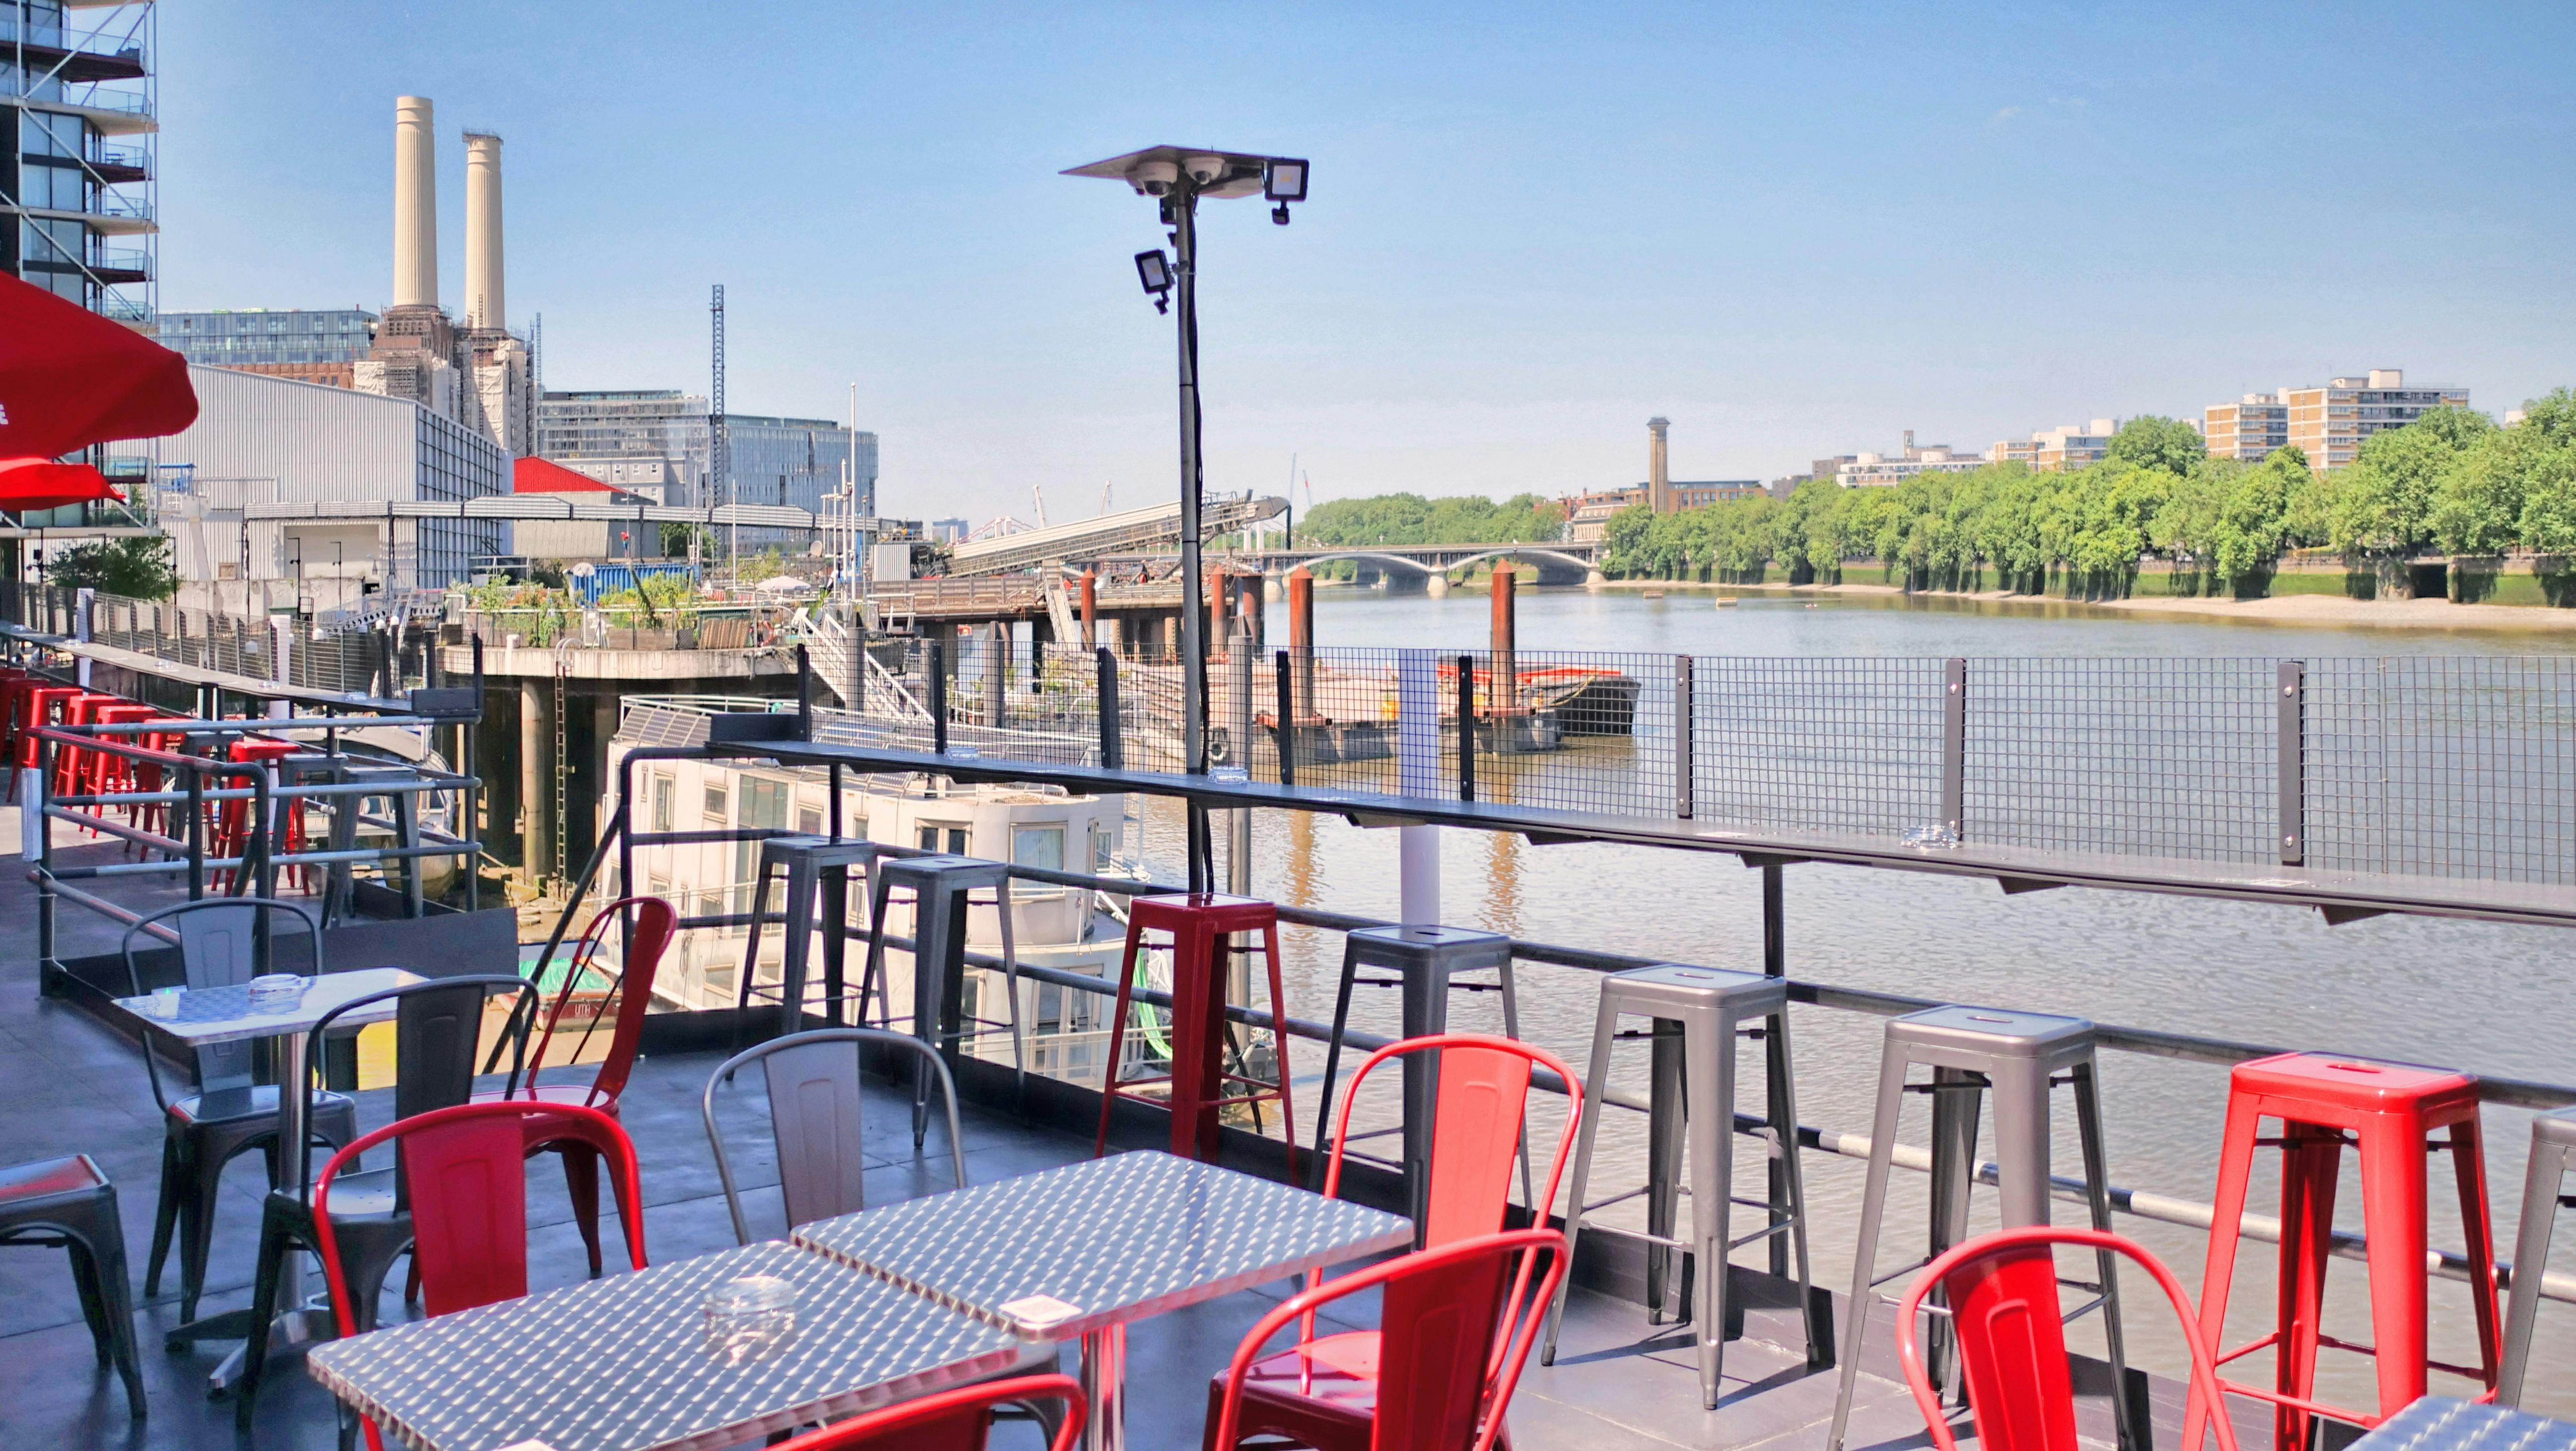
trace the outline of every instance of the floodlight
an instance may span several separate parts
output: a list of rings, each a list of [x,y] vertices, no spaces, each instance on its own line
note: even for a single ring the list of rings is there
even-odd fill
[[[1307,160],[1273,157],[1266,164],[1264,198],[1280,203],[1301,202],[1306,199],[1308,166]]]
[[[1154,300],[1158,313],[1168,312],[1169,293],[1173,286],[1173,277],[1169,261],[1164,252],[1158,248],[1136,253],[1134,259],[1141,286]]]

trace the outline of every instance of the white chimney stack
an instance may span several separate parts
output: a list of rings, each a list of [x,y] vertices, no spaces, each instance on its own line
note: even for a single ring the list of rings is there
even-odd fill
[[[504,283],[501,162],[501,137],[489,133],[465,133],[466,161],[465,227],[466,231],[464,321],[470,329],[500,329],[506,326]]]
[[[438,302],[436,216],[434,169],[434,129],[432,102],[426,97],[399,96],[396,103],[393,306],[418,305],[435,306]]]

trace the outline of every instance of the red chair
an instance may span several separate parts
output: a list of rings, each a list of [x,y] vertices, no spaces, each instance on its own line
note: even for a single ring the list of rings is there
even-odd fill
[[[1263,934],[1273,1021],[1286,1018],[1275,903],[1208,893],[1132,897],[1112,1021],[1108,1065],[1094,1156],[1105,1153],[1111,1113],[1117,1099],[1148,1083],[1169,1082],[1173,1154],[1214,1163],[1220,1138],[1220,1112],[1227,1105],[1276,1100],[1280,1105],[1290,1181],[1298,1177],[1284,1027],[1274,1029],[1281,1080],[1274,1085],[1224,1070],[1226,954],[1218,946],[1229,933]],[[1138,951],[1148,930],[1172,936],[1172,1071],[1168,1078],[1118,1079]],[[1230,1082],[1253,1090],[1230,1098],[1224,1091]]]
[[[516,1097],[517,1101],[584,1107],[617,1118],[619,1096],[630,1077],[659,962],[676,933],[676,913],[669,901],[638,895],[607,904],[576,944]],[[538,1084],[535,1079],[553,1039],[585,976],[594,972],[608,982],[606,997],[615,999],[614,1026],[609,1047],[589,1084]],[[599,1230],[599,1154],[583,1141],[546,1137],[549,1120],[531,1118],[527,1154],[552,1151],[561,1156],[568,1189],[594,1278],[603,1271]],[[612,974],[594,965],[600,945],[633,911],[633,933],[619,972]],[[571,1050],[575,1061],[609,1008],[602,999]],[[476,1103],[501,1101],[509,1091],[484,1091],[473,1096]],[[636,1212],[630,1202],[620,1201],[621,1218]]]
[[[1553,1203],[1581,1111],[1581,1081],[1560,1059],[1519,1040],[1479,1034],[1453,1033],[1406,1040],[1381,1048],[1359,1066],[1343,1099],[1322,1193],[1337,1198],[1352,1106],[1369,1073],[1384,1062],[1415,1052],[1439,1053],[1437,1101],[1422,1237],[1426,1253],[1495,1237],[1503,1227],[1532,1068],[1542,1063],[1558,1073],[1568,1089],[1568,1116],[1535,1211],[1541,1222]],[[1374,1383],[1388,1359],[1383,1329],[1314,1337],[1311,1316],[1302,1318],[1299,1345],[1248,1367],[1259,1399],[1291,1394],[1350,1407],[1374,1404]],[[1509,1291],[1514,1315],[1528,1286],[1535,1255],[1523,1254]],[[1562,1240],[1551,1231],[1547,1237],[1559,1246],[1559,1263],[1535,1304],[1543,1311],[1561,1274]],[[1336,1297],[1347,1278],[1326,1294],[1318,1271],[1309,1275],[1307,1296]],[[1211,1425],[1224,1382],[1211,1386]],[[1328,1421],[1344,1412],[1312,1412]],[[1321,1451],[1335,1451],[1321,1442],[1306,1442]]]
[[[2278,1451],[2304,1451],[2315,1413],[2374,1427],[2426,1393],[2428,1367],[2481,1380],[2491,1393],[2499,1382],[2500,1350],[2492,1234],[2481,1151],[2476,1079],[2447,1070],[2292,1052],[2238,1064],[2233,1070],[2200,1311],[2200,1331],[2212,1347],[2223,1345],[2226,1310],[2254,1151],[2267,1142],[2283,1147],[2278,1321],[2274,1332],[2215,1358],[2221,1365],[2268,1347],[2276,1352],[2273,1389],[2221,1380],[2221,1389],[2274,1403]],[[2481,1362],[2475,1369],[2428,1362],[2427,1175],[2433,1129],[2445,1128],[2460,1200]],[[2319,1324],[2341,1156],[2347,1143],[2359,1149],[2373,1345],[2351,1345],[2322,1334]],[[2373,1354],[2379,1395],[2376,1414],[2338,1408],[2311,1399],[2320,1346]],[[2186,1408],[2185,1445],[2197,1445],[2197,1426],[2211,1404],[2195,1394]],[[2283,1135],[2268,1142],[2257,1136],[2262,1118],[2280,1118]]]
[[[1040,1400],[1060,1400],[1065,1408],[1063,1420],[1050,1442],[1049,1451],[1073,1451],[1087,1417],[1087,1402],[1077,1382],[1065,1375],[1026,1376],[971,1385],[933,1394],[868,1413],[806,1433],[772,1447],[770,1451],[849,1451],[860,1446],[888,1451],[983,1451],[996,1406]]]
[[[119,752],[101,748],[84,751],[76,787],[84,795],[128,794],[136,790],[137,778],[134,759]],[[159,718],[162,713],[151,706],[121,702],[94,711],[96,725],[131,725]],[[141,732],[117,732],[107,735],[104,741],[121,746],[135,746],[142,738]],[[131,825],[137,814],[134,803],[114,808],[103,806],[91,808],[96,815],[105,816],[110,809],[119,810]]]
[[[316,1248],[323,1262],[340,1336],[357,1334],[352,1301],[327,1200],[333,1180],[371,1147],[400,1139],[400,1170],[412,1218],[413,1258],[421,1278],[426,1311],[433,1316],[526,1296],[527,1290],[525,1147],[536,1117],[554,1118],[548,1133],[591,1143],[615,1162],[623,1202],[640,1206],[640,1185],[634,1148],[618,1124],[603,1113],[574,1105],[466,1103],[415,1115],[363,1136],[333,1154],[313,1184],[312,1199]],[[640,1213],[624,1217],[629,1255],[639,1269],[647,1264]],[[384,1451],[379,1431],[370,1420],[364,1426],[371,1451]]]
[[[97,753],[83,746],[58,747],[51,789],[57,796],[83,793]],[[112,694],[85,690],[65,703],[62,724],[72,727],[86,727],[100,723],[102,711],[131,703]]]
[[[2140,1246],[2116,1234],[2091,1229],[2038,1225],[1995,1232],[1957,1245],[1928,1264],[1902,1299],[1896,1321],[1897,1348],[1904,1373],[1937,1451],[1956,1451],[1956,1441],[1921,1358],[1916,1329],[1923,1302],[1936,1287],[1943,1291],[1961,1358],[1975,1433],[1983,1451],[2078,1451],[2072,1383],[2051,1246],[2067,1244],[2123,1254],[2144,1268],[2163,1290],[2180,1321],[2191,1360],[2192,1395],[2215,1397],[2218,1385],[2212,1351],[2197,1327],[2181,1286],[2168,1269]],[[2232,1427],[2223,1416],[2214,1421],[2220,1451],[2238,1451]],[[2183,1451],[2199,1451],[2197,1431],[2185,1435]]]
[[[1226,1372],[1211,1385],[1204,1451],[1233,1451],[1252,1438],[1274,1436],[1321,1451],[1488,1451],[1502,1434],[1505,1411],[1568,1258],[1562,1234],[1542,1228],[1471,1237],[1375,1264],[1290,1298],[1262,1318],[1240,1344]],[[1383,1288],[1379,1325],[1362,1360],[1344,1336],[1309,1342],[1279,1355],[1261,1357],[1266,1341],[1293,1322],[1309,1322],[1321,1307],[1370,1288]],[[1530,1265],[1544,1253],[1548,1267],[1533,1286]]]
[[[212,839],[214,855],[226,858],[242,857],[250,843],[250,800],[234,797],[221,802]],[[271,847],[282,854],[302,852],[305,845],[302,798],[272,798]],[[233,740],[228,756],[234,763],[277,766],[284,775],[282,763],[305,749],[296,742],[244,735]],[[247,774],[216,776],[216,781],[226,789],[247,788],[253,783]],[[307,885],[303,866],[289,868],[299,888]],[[219,872],[219,881],[229,886],[232,871]],[[283,839],[274,834],[282,822]]]

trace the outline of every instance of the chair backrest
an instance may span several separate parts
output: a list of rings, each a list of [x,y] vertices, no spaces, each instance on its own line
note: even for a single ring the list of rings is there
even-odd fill
[[[2212,1353],[2179,1283],[2162,1263],[2131,1240],[2103,1231],[2042,1225],[1999,1231],[1960,1244],[1928,1263],[1902,1299],[1895,1325],[1899,1360],[1937,1451],[1956,1451],[1955,1439],[1921,1361],[1915,1329],[1922,1302],[1937,1286],[1943,1293],[1958,1342],[1976,1435],[1984,1451],[2078,1451],[2073,1395],[2052,1247],[2067,1244],[2120,1253],[2143,1267],[2163,1290],[2179,1321],[2190,1356],[2192,1388],[2204,1406],[2222,1406]],[[2224,1412],[2209,1417],[2222,1451],[2238,1451],[2232,1429]]]
[[[1581,1110],[1581,1080],[1556,1056],[1518,1040],[1482,1034],[1448,1033],[1398,1041],[1376,1051],[1360,1066],[1343,1098],[1324,1193],[1336,1197],[1351,1115],[1361,1084],[1379,1064],[1413,1053],[1431,1052],[1440,1055],[1423,1244],[1431,1247],[1499,1231],[1507,1208],[1510,1174],[1524,1129],[1526,1101],[1533,1067],[1541,1064],[1555,1071],[1567,1087],[1567,1118],[1534,1212],[1542,1223],[1554,1201]]]
[[[1046,1399],[1061,1401],[1066,1409],[1048,1451],[1073,1451],[1087,1419],[1088,1403],[1076,1380],[1057,1373],[984,1382],[932,1394],[839,1422],[778,1444],[771,1451],[847,1451],[864,1446],[874,1451],[983,1451],[996,1407]]]
[[[176,934],[187,988],[194,990],[239,986],[274,968],[275,930],[271,914],[286,913],[302,919],[310,956],[299,968],[316,976],[326,970],[320,915],[304,903],[254,897],[223,897],[181,903],[144,916],[127,928],[120,943],[131,996],[145,995],[135,952],[136,939],[164,924]],[[195,1051],[199,1091],[212,1092],[249,1087],[253,1081],[253,1040],[243,1040],[200,1048]],[[155,1094],[166,1106],[152,1053],[144,1054]]]
[[[341,1336],[355,1334],[354,1312],[328,1210],[330,1184],[367,1150],[390,1140],[398,1143],[402,1182],[408,1194],[425,1310],[436,1316],[527,1294],[525,1146],[537,1132],[593,1144],[608,1157],[619,1187],[618,1202],[633,1209],[621,1216],[633,1265],[646,1266],[638,1166],[631,1140],[609,1116],[580,1106],[488,1101],[458,1105],[404,1118],[361,1137],[333,1154],[315,1183],[313,1194],[316,1249],[324,1261]]]
[[[534,985],[512,974],[480,974],[423,980],[355,998],[325,1013],[308,1032],[305,1119],[310,1124],[314,1081],[321,1067],[324,1039],[340,1019],[361,1006],[396,1000],[395,1118],[401,1121],[467,1102],[472,1097],[476,1054],[488,995],[494,992],[514,994],[520,999],[511,1010],[514,1029],[522,1013],[532,1023],[541,1005]],[[524,1032],[505,1031],[513,1053],[505,1094],[516,1091],[523,1064]],[[309,1136],[299,1155],[299,1184],[312,1184]]]
[[[1265,1315],[1239,1345],[1226,1374],[1212,1448],[1229,1451],[1238,1443],[1244,1380],[1270,1338],[1293,1322],[1304,1321],[1327,1303],[1382,1285],[1374,1451],[1489,1451],[1544,1313],[1566,1269],[1567,1249],[1562,1233],[1543,1228],[1474,1236],[1377,1263],[1292,1297]],[[1542,1255],[1548,1267],[1536,1280],[1507,1271],[1515,1262],[1524,1268]]]
[[[676,933],[676,912],[667,900],[652,896],[633,896],[606,905],[575,945],[537,1045],[528,1058],[527,1087],[532,1097],[557,1026],[586,976],[606,978],[609,995],[616,999],[616,1015],[608,1052],[600,1063],[585,1102],[592,1106],[615,1100],[629,1079],[659,962]],[[633,926],[617,974],[606,973],[594,963],[607,934],[626,920],[631,910]],[[570,1051],[576,1062],[598,1023],[595,1016]]]
[[[967,1179],[956,1093],[950,1071],[934,1049],[909,1035],[866,1028],[828,1028],[782,1037],[735,1055],[715,1070],[702,1097],[702,1116],[739,1243],[753,1242],[714,1110],[715,1091],[741,1068],[759,1061],[764,1072],[788,1228],[865,1209],[862,1133],[861,1049],[870,1044],[909,1055],[938,1081],[945,1105],[955,1185],[964,1188]]]

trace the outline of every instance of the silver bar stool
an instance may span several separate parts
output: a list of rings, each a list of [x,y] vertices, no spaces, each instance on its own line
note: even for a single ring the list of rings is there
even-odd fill
[[[1975,1174],[1980,1099],[1992,1088],[2003,1228],[2050,1223],[2050,1093],[2056,1082],[2069,1082],[2074,1090],[2092,1227],[2111,1228],[2095,1066],[2094,1027],[2084,1019],[1976,1007],[1944,1006],[1897,1017],[1887,1024],[1836,1405],[1826,1449],[1841,1451],[1875,1287],[1916,1270],[1966,1237],[1969,1190]],[[1902,1099],[1909,1092],[1933,1098],[1930,1251],[1925,1260],[1885,1274],[1873,1273]],[[2096,1295],[2066,1318],[2102,1308],[2120,1446],[2143,1447],[2145,1424],[2133,1403],[2126,1371],[2113,1255],[2097,1253],[2099,1284],[2074,1286]],[[1935,1318],[1926,1337],[1925,1367],[1935,1385],[1950,1386],[1957,1355],[1946,1319]],[[1930,1084],[1908,1083],[1908,1070],[1917,1063],[1933,1068]]]
[[[1648,1199],[1648,1323],[1659,1324],[1674,1250],[1688,1250],[1678,1319],[1698,1321],[1698,1360],[1704,1408],[1717,1405],[1728,1316],[1726,1265],[1733,1248],[1789,1235],[1812,1365],[1830,1353],[1830,1331],[1810,1287],[1805,1207],[1792,1093],[1785,979],[1744,972],[1663,963],[1607,976],[1602,983],[1565,1226],[1570,1254],[1588,1213],[1642,1195]],[[1612,1047],[1621,1039],[1647,1039],[1652,1054],[1647,1185],[1596,1202],[1584,1199],[1601,1108],[1609,1091]],[[1782,1118],[1764,1123],[1769,1157],[1782,1165],[1786,1203],[1733,1197],[1732,1133],[1735,1123],[1738,1035],[1749,1023],[1765,1044],[1767,1078]],[[1693,1233],[1687,1241],[1674,1235],[1685,1136],[1689,1159]],[[1730,1238],[1731,1209],[1738,1204],[1765,1212],[1764,1227],[1738,1238]],[[1551,1308],[1542,1364],[1552,1364],[1567,1289],[1561,1282]],[[1653,1025],[1644,1032],[1618,1030],[1622,1017],[1648,1017]]]
[[[800,1032],[819,900],[824,941],[824,977],[821,1003],[834,1027],[843,1025],[843,1003],[856,999],[864,1016],[864,998],[846,992],[846,937],[849,873],[853,866],[872,875],[883,847],[876,842],[808,835],[763,838],[751,904],[751,921],[743,969],[737,988],[737,1008],[747,1010],[755,998],[775,997],[779,1005],[779,1036]],[[786,882],[784,941],[781,979],[775,990],[755,982],[773,881],[782,874]],[[738,1014],[736,1041],[743,1035]]]
[[[883,962],[890,893],[899,889],[912,892],[915,906],[913,1036],[954,1058],[962,1041],[1007,1029],[1011,1037],[1014,1066],[1025,1086],[1025,1054],[1007,864],[954,855],[934,854],[905,857],[884,856],[873,865],[868,956],[859,996],[863,1020],[871,992],[878,998],[878,1026],[891,1026],[890,987]],[[964,983],[968,909],[974,892],[990,889],[998,906],[1009,1014],[1007,1022],[964,1013]],[[916,1149],[926,1136],[929,1081],[916,1071],[913,1123]]]
[[[2576,1205],[2576,1198],[2564,1195],[2564,1176],[2576,1163],[2576,1113],[2562,1111],[2535,1116],[2532,1126],[2532,1143],[2514,1254],[2503,1358],[2495,1403],[2515,1408],[2520,1405],[2551,1235],[2559,1207]]]
[[[1450,991],[1500,991],[1506,1036],[1518,1039],[1517,1002],[1509,938],[1499,934],[1427,924],[1363,928],[1348,933],[1321,1088],[1310,1186],[1320,1192],[1328,1151],[1333,1098],[1353,988],[1358,985],[1401,989],[1401,1037],[1408,1039],[1445,1033]],[[1430,1130],[1436,1112],[1437,1053],[1406,1054],[1402,1060],[1403,1147],[1401,1160],[1416,1226],[1423,1223],[1431,1147]],[[1519,1150],[1523,1203],[1529,1206],[1534,1191],[1526,1133]],[[1491,969],[1499,975],[1496,983],[1458,981],[1459,975]],[[1393,977],[1360,977],[1363,966],[1394,972]],[[1379,1130],[1350,1136],[1354,1141],[1391,1131]],[[1530,1206],[1544,1218],[1547,1206]]]

